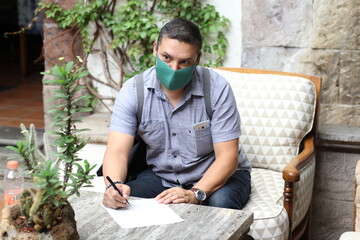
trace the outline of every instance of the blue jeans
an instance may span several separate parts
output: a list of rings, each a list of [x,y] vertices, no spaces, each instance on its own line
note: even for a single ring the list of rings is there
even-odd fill
[[[251,190],[251,179],[250,175],[248,171],[244,171],[238,170],[229,178],[225,185],[216,191],[203,202],[204,205],[217,207],[237,209],[242,209],[245,205],[249,198]],[[151,169],[147,169],[138,175],[136,179],[127,183],[125,183],[131,187],[131,196],[146,198],[153,198],[168,188],[162,186],[162,182],[161,178],[154,174]],[[189,189],[193,186],[188,186],[184,189]]]

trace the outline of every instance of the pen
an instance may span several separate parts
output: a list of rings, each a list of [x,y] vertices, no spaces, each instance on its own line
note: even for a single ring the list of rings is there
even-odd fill
[[[121,192],[116,186],[109,176],[106,176],[106,178],[110,183],[113,187],[120,195],[121,196],[123,197],[123,194]],[[128,205],[130,206],[130,204],[127,199],[125,199]]]

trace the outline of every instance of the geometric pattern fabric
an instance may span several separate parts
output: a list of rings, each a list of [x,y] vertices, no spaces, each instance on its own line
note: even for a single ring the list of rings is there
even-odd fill
[[[224,70],[214,69],[228,81],[231,86],[235,96],[238,109],[240,113],[242,134],[240,138],[240,145],[252,165],[251,182],[252,188],[249,201],[242,210],[254,212],[254,220],[249,233],[254,239],[275,240],[287,239],[289,232],[289,222],[286,210],[283,205],[283,199],[284,181],[282,177],[282,171],[285,165],[298,155],[300,142],[312,128],[314,122],[316,94],[315,86],[309,79],[293,76],[262,74],[252,74],[233,72]],[[315,156],[310,163],[302,169],[300,181],[294,184],[293,207],[293,227],[294,229],[305,215],[310,206],[315,170]]]
[[[249,201],[243,209],[245,211],[250,211],[254,213],[254,221],[250,228],[249,236],[250,234],[254,239],[279,240],[287,239],[289,231],[289,225],[287,213],[283,205],[283,200],[282,196],[284,184],[281,173],[276,171],[259,168],[253,168],[251,175],[252,179],[251,184],[252,184],[252,188]]]
[[[253,167],[259,167],[278,171],[282,171],[283,167],[298,154],[299,145],[302,139],[312,128],[315,111],[316,92],[314,84],[309,80],[302,77],[265,74],[249,74],[213,69],[225,78],[230,84],[234,93],[241,118],[241,126],[242,134],[240,138],[240,144]]]

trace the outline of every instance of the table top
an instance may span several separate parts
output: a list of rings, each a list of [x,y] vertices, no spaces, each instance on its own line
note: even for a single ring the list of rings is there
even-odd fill
[[[103,195],[102,193],[86,191],[81,191],[81,197],[72,196],[69,200],[75,212],[75,216],[77,223],[77,228],[81,239],[162,239],[238,239],[247,233],[253,221],[253,213],[245,211],[212,207],[188,204],[170,204],[169,206],[180,216],[185,220],[179,223],[152,226],[135,228],[121,228],[112,218],[101,204]]]

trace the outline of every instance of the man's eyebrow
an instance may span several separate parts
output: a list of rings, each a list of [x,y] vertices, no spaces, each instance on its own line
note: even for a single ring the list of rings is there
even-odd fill
[[[172,57],[170,54],[165,51],[164,51],[160,54]]]
[[[165,51],[164,50],[161,54],[168,57],[173,58],[173,56]],[[189,61],[193,59],[190,57],[189,58],[181,59],[179,60],[184,61]]]

